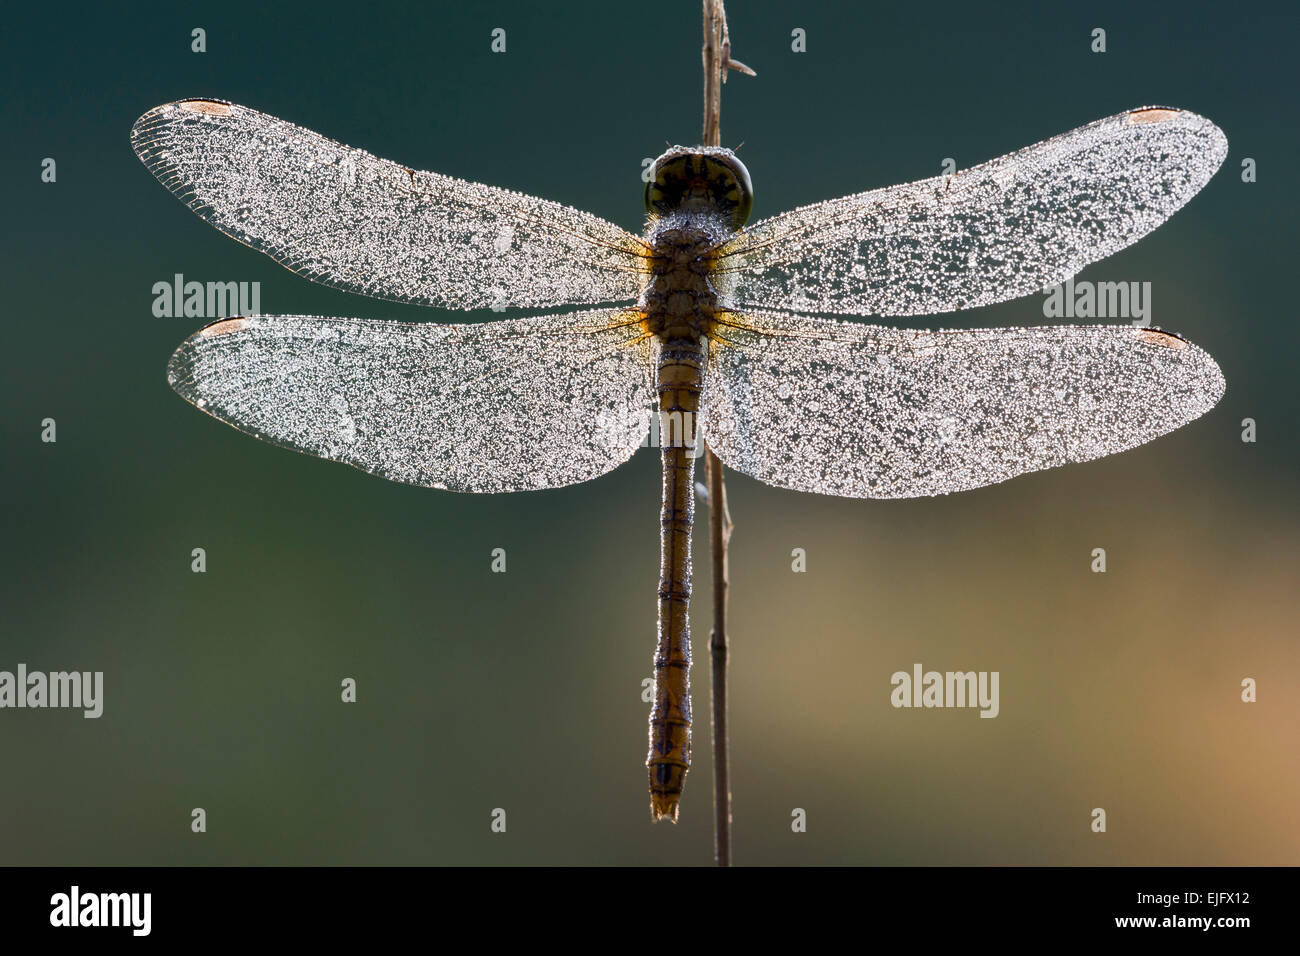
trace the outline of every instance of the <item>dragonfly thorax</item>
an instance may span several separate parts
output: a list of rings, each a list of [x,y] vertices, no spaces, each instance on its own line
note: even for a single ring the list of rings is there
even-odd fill
[[[676,213],[651,224],[645,237],[652,251],[648,258],[649,274],[638,304],[644,315],[648,330],[664,339],[681,338],[697,338],[708,334],[719,297],[713,281],[713,271],[718,247],[731,233],[717,216]]]
[[[677,212],[709,213],[721,216],[732,230],[739,230],[748,219],[753,203],[752,185],[748,171],[731,150],[717,147],[673,147],[656,160],[646,183],[645,196],[646,211],[653,217],[667,216]]]

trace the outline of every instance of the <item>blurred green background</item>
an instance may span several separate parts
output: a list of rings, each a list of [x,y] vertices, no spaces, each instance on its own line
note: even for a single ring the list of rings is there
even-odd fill
[[[71,711],[0,711],[0,864],[701,864],[711,862],[707,539],[696,537],[696,758],[677,827],[649,823],[644,766],[657,565],[658,459],[650,450],[592,484],[495,498],[422,491],[261,444],[193,410],[163,380],[170,351],[201,322],[153,317],[151,285],[178,272],[193,280],[261,281],[261,311],[445,321],[465,316],[384,303],[310,284],[200,222],[153,179],[128,149],[128,128],[150,106],[192,95],[232,99],[403,163],[557,199],[639,230],[642,159],[698,138],[701,104],[699,3],[651,4],[165,5],[61,13],[10,4],[4,13],[4,149],[3,544],[0,668],[104,670],[105,714],[96,722]],[[1153,282],[1153,321],[1202,345],[1222,364],[1229,391],[1211,415],[1138,451],[947,498],[880,503],[799,495],[730,475],[736,861],[749,864],[1294,864],[1300,861],[1297,547],[1295,216],[1297,14],[1263,4],[1091,5],[1087,11],[977,4],[735,4],[729,10],[735,54],[759,72],[724,87],[723,142],[738,145],[756,183],[756,218],[838,194],[936,175],[945,156],[967,166],[1133,106],[1162,103],[1199,111],[1226,130],[1231,155],[1206,189],[1154,235],[1085,271],[1083,279]],[[1001,715],[891,709],[889,675],[912,666],[1001,671]],[[1045,325],[1040,295],[928,321],[931,326]],[[359,681],[359,703],[339,703],[341,678]],[[1238,701],[1245,676],[1259,680],[1259,703]],[[190,833],[190,808],[207,809],[208,833]],[[1108,833],[1089,832],[1091,808],[1107,809]],[[1109,573],[1089,572],[1094,547],[1107,548]],[[489,573],[495,547],[508,550],[508,574]],[[207,549],[207,574],[190,573],[193,547]],[[191,28],[207,30],[207,53],[190,53]],[[1089,52],[1092,28],[1106,28],[1108,52]],[[1242,418],[1258,420],[1258,443],[1240,441]],[[489,52],[492,28],[507,30],[506,54]],[[808,551],[808,573],[791,573],[793,547]],[[57,419],[57,444],[40,443],[44,417]],[[40,182],[42,158],[57,159],[57,183]],[[794,807],[808,811],[808,833],[790,832]],[[1242,158],[1258,161],[1258,183],[1241,182]],[[807,30],[807,53],[790,52],[793,28]],[[506,834],[489,832],[496,807],[508,811]]]

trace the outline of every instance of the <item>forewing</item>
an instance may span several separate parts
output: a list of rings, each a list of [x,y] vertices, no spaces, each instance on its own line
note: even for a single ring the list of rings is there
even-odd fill
[[[642,335],[637,312],[595,311],[470,325],[437,325],[296,316],[261,316],[223,320],[193,335],[173,354],[167,374],[172,388],[199,408],[245,432],[287,448],[345,463],[395,481],[466,492],[501,492],[558,487],[595,478],[627,460],[645,437],[653,396],[649,341]]]
[[[955,174],[862,193],[801,208],[754,224],[723,247],[717,265],[732,301],[740,306],[888,316],[931,314],[997,303],[1050,287],[1145,236],[1186,203],[1209,180],[1227,155],[1227,138],[1211,121],[1190,112],[1153,107],[1119,114]]]
[[[227,235],[261,251],[288,268],[318,282],[383,299],[458,309],[510,306],[538,307],[631,300],[637,296],[645,248],[642,242],[611,223],[554,202],[433,173],[415,171],[242,106],[207,100],[187,100],[160,106],[143,115],[131,130],[132,147],[150,171],[191,209]]]
[[[701,416],[707,444],[727,466],[778,487],[850,497],[897,498],[946,494],[1000,482],[1028,472],[1092,459],[1133,448],[1194,420],[1215,405],[1226,387],[1220,369],[1208,354],[1186,341],[1159,331],[1129,327],[1059,327],[932,332],[894,329],[799,316],[748,313],[730,316],[710,345]]]

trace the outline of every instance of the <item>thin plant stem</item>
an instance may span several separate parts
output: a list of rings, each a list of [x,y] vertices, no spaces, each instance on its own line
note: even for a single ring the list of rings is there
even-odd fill
[[[715,857],[718,866],[730,866],[732,862],[732,825],[727,694],[727,669],[729,650],[726,622],[728,582],[727,550],[733,526],[727,507],[723,465],[711,449],[706,449],[706,482],[709,510],[709,535],[712,566],[713,625],[710,638],[711,668],[711,721],[714,765]],[[721,88],[730,68],[752,75],[754,71],[730,58],[730,45],[723,0],[703,0],[703,19],[704,115],[702,141],[705,146],[721,146],[720,127]]]

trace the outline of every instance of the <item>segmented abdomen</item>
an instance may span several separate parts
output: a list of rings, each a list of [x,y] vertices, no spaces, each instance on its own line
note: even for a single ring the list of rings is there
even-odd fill
[[[662,339],[657,364],[657,384],[660,414],[659,438],[662,458],[661,567],[658,600],[658,637],[654,660],[655,687],[650,722],[648,764],[652,819],[677,819],[678,803],[690,764],[691,736],[689,601],[691,590],[690,543],[694,512],[694,465],[696,454],[696,424],[705,357],[705,341],[700,337]]]

